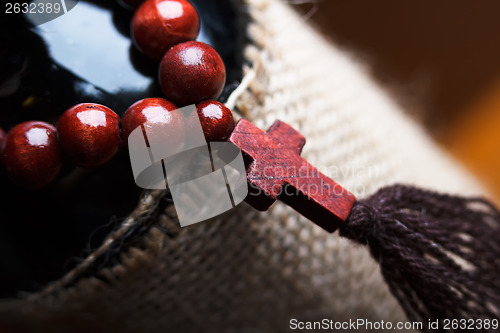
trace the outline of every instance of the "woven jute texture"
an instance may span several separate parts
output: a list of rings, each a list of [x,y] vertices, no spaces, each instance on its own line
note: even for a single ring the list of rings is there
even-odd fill
[[[72,271],[40,292],[21,299],[0,303],[0,329],[17,331],[84,332],[288,332],[290,319],[307,320],[331,319],[337,321],[362,318],[373,321],[405,321],[405,316],[382,279],[378,266],[365,249],[324,231],[279,202],[267,212],[258,212],[244,204],[210,221],[183,228],[179,227],[173,207],[166,204],[163,192],[150,192],[144,197],[136,211],[111,234],[102,246]],[[298,14],[279,0],[245,0],[239,5],[249,16],[248,34],[250,42],[245,51],[245,85],[235,100],[236,110],[264,130],[279,118],[297,129],[308,139],[302,156],[360,197],[365,197],[381,187],[398,182],[467,195],[480,192],[480,188],[428,138],[424,130],[412,122],[390,98],[368,78],[363,68],[348,54],[326,41]]]

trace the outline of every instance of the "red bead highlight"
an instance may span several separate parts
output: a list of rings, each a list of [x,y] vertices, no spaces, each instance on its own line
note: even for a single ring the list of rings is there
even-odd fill
[[[231,133],[235,125],[232,113],[225,105],[216,101],[210,100],[199,103],[196,106],[197,111],[204,134],[207,142],[216,141],[221,141],[227,138]]]
[[[122,118],[122,134],[124,141],[128,143],[128,138],[131,132],[138,127],[147,123],[152,126],[147,126],[152,130],[162,132],[169,137],[170,141],[163,144],[172,144],[176,146],[184,142],[185,134],[185,129],[184,118],[181,112],[171,112],[178,109],[176,105],[162,98],[146,98],[135,103],[127,109]]]
[[[45,186],[55,179],[61,168],[61,164],[60,150],[55,127],[44,122],[38,121],[29,121],[17,125],[9,131],[5,139],[4,146],[2,153],[2,162],[9,176],[16,182],[23,186],[31,188],[40,188]]]
[[[172,46],[186,41],[195,40],[198,34],[200,28],[199,17],[194,7],[187,0],[146,0],[137,10],[132,21],[132,29],[133,39],[137,47],[146,55],[154,59],[160,59]]]
[[[226,79],[226,72],[224,64],[219,54],[210,46],[200,42],[192,41],[176,45],[167,52],[160,63],[159,72],[159,79],[162,91],[168,99],[180,106],[195,104],[208,99],[217,99],[220,95],[224,87]]]
[[[60,118],[57,125],[59,141],[63,152],[70,157],[75,164],[84,167],[93,167],[101,165],[110,160],[119,150],[121,143],[119,120],[118,115],[108,108],[102,105],[89,103],[85,103],[76,105],[66,110]]]

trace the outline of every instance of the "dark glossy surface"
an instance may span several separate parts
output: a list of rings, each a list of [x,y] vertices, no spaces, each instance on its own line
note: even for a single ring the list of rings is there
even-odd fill
[[[132,33],[135,44],[141,52],[150,58],[160,60],[167,50],[179,43],[196,39],[200,28],[200,23],[198,14],[189,1],[183,0],[146,0],[135,12],[132,22]]]
[[[123,7],[132,10],[136,9],[144,0],[117,0],[118,4],[119,4]]]
[[[102,105],[90,103],[83,103],[72,107],[65,111],[60,118],[57,125],[58,136],[62,150],[76,164],[83,167],[94,167],[99,166],[107,162],[116,155],[121,145],[119,118],[115,112],[108,108]]]
[[[235,125],[232,113],[225,105],[217,101],[209,100],[197,104],[196,107],[202,128],[207,142],[216,141],[222,141],[230,135]]]
[[[217,99],[220,95],[224,87],[226,79],[226,73],[225,66],[220,56],[213,48],[206,44],[195,41],[178,44],[171,48],[162,59],[159,69],[159,77],[161,89],[167,98],[180,106],[195,104],[208,99]]]
[[[7,174],[17,183],[23,186],[31,188],[40,188],[46,186],[56,178],[62,166],[60,150],[59,144],[57,140],[56,129],[51,125],[43,122],[35,121],[30,121],[19,124],[9,131],[5,140],[5,145],[1,155],[1,160]]]
[[[6,130],[23,121],[38,119],[54,124],[66,109],[79,103],[91,102],[106,105],[121,115],[133,103],[144,98],[162,95],[158,82],[158,62],[150,60],[132,46],[130,27],[133,11],[124,9],[116,1],[82,0],[72,11],[78,14],[69,20],[56,19],[50,22],[50,30],[33,29],[29,22],[16,16],[6,15],[0,18],[0,126]],[[106,234],[116,226],[116,221],[125,218],[136,205],[142,191],[134,182],[127,149],[123,149],[110,162],[94,170],[75,168],[69,162],[54,183],[42,190],[28,190],[15,184],[6,175],[0,175],[0,186],[4,192],[0,206],[0,297],[16,297],[18,291],[36,291],[58,278],[77,264],[101,243]],[[225,99],[241,79],[242,49],[246,34],[244,10],[234,6],[234,1],[218,0],[192,0],[200,15],[201,27],[198,40],[211,44],[221,55],[227,68],[228,82],[220,100]]]
[[[131,132],[138,127],[146,123],[153,125],[155,130],[164,131],[168,131],[172,141],[178,143],[183,142],[185,134],[185,128],[184,119],[181,113],[177,112],[175,113],[169,112],[177,109],[177,106],[167,100],[160,98],[148,98],[134,103],[124,114],[122,118],[122,136],[124,141],[128,143],[128,137]]]
[[[116,1],[82,0],[69,14],[54,20],[41,27],[32,28],[31,23],[21,16],[2,16],[0,21],[0,99],[2,106],[0,113],[0,125],[7,129],[23,121],[37,119],[53,123],[66,108],[79,103],[92,102],[108,106],[120,115],[134,102],[143,98],[162,95],[158,82],[158,63],[141,54],[132,44],[130,27],[134,11],[122,8]],[[201,28],[198,40],[212,45],[223,58],[228,73],[227,86],[221,98],[227,97],[241,79],[242,49],[245,38],[245,32],[240,13],[228,0],[191,0],[200,15]]]

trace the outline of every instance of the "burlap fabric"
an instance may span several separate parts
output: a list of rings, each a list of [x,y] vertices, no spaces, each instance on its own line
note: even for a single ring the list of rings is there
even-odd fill
[[[267,212],[261,214],[244,204],[216,219],[184,228],[179,228],[173,208],[167,205],[161,192],[153,192],[146,195],[135,212],[110,235],[104,244],[72,271],[40,292],[20,300],[4,301],[0,306],[0,329],[17,331],[84,332],[288,332],[290,319],[317,320],[328,318],[334,320],[362,319],[392,321],[405,321],[405,316],[382,279],[378,267],[365,248],[358,247],[334,234],[328,234],[284,205],[277,203]],[[267,128],[276,118],[287,122],[299,130],[308,139],[302,156],[360,197],[366,196],[383,186],[399,182],[467,195],[480,190],[475,183],[428,138],[424,130],[411,121],[393,101],[370,80],[361,66],[349,55],[322,39],[300,15],[278,0],[244,0],[240,7],[250,15],[248,34],[251,42],[244,52],[247,60],[245,86],[234,101],[238,111],[261,128]]]

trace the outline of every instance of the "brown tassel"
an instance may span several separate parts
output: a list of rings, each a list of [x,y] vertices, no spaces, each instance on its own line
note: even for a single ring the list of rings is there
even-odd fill
[[[372,196],[355,204],[346,222],[339,230],[341,235],[367,246],[380,265],[381,271],[393,294],[399,301],[410,320],[424,322],[424,331],[431,331],[426,325],[428,321],[441,320],[439,327],[444,328],[444,319],[500,319],[500,212],[488,201],[476,198],[464,198],[427,191],[409,186],[396,185],[381,189]],[[493,332],[493,326],[480,328],[473,331]]]

